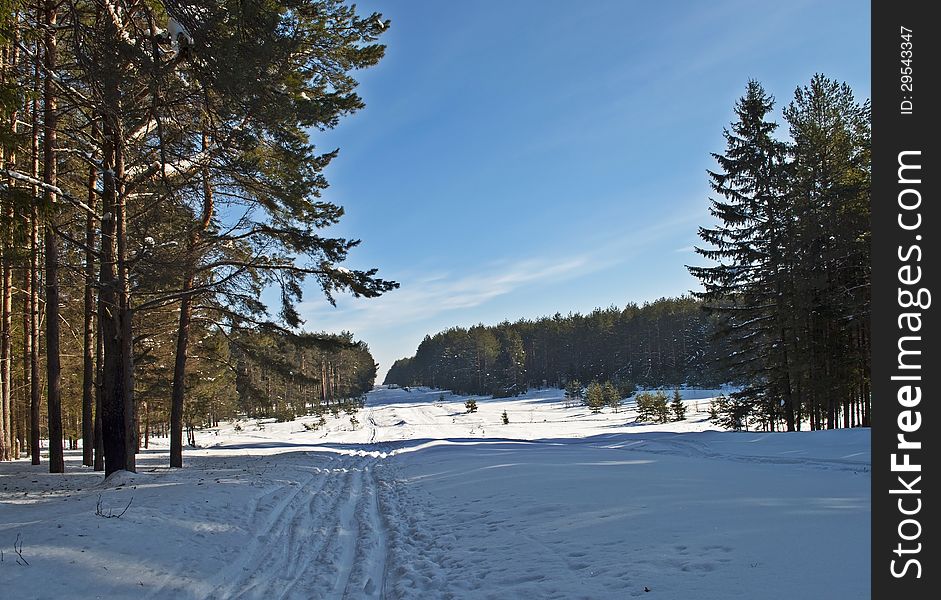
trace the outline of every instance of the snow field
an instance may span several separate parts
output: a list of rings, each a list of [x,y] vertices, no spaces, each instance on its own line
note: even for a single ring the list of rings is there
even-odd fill
[[[166,451],[157,447],[139,456],[139,474],[118,473],[107,481],[79,465],[80,453],[68,452],[67,475],[51,475],[25,461],[0,464],[0,579],[14,596],[35,598],[388,599],[621,598],[648,597],[716,599],[865,598],[869,596],[870,462],[868,429],[790,434],[718,431],[707,420],[709,391],[686,390],[688,420],[679,423],[637,424],[632,407],[592,415],[585,407],[564,407],[560,390],[534,390],[517,399],[476,398],[479,411],[467,415],[463,398],[429,389],[372,391],[354,429],[345,414],[315,432],[305,429],[302,422],[274,423],[245,420],[196,434],[202,448],[186,449],[184,470],[166,469]],[[17,564],[13,544],[19,538],[28,566]],[[104,514],[127,512],[118,519],[95,515],[99,497]],[[500,416],[505,409],[511,422],[503,426]]]

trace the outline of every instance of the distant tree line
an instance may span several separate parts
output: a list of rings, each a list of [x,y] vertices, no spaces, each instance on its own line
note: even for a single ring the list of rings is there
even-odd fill
[[[771,113],[775,102],[756,81],[750,81],[742,98],[735,105],[736,119],[725,132],[726,150],[714,156],[719,168],[708,173],[716,198],[711,201],[711,211],[719,223],[698,231],[705,244],[697,252],[717,265],[689,268],[705,289],[696,295],[719,323],[718,338],[730,348],[725,364],[746,387],[722,405],[739,424],[746,420],[770,429],[782,426],[791,432],[806,422],[813,429],[870,425],[870,414],[870,253],[871,111],[869,102],[858,102],[849,86],[816,74],[807,86],[799,87],[783,114],[790,138],[779,140]]]
[[[239,412],[251,417],[274,417],[281,421],[288,421],[300,416],[340,410],[353,411],[361,405],[363,396],[374,387],[377,366],[366,344],[353,339],[352,334],[305,334],[289,337],[270,333],[246,332],[233,340],[232,349]]]
[[[562,387],[569,381],[609,381],[619,387],[677,385],[715,386],[729,381],[732,373],[719,362],[719,357],[728,352],[728,345],[714,339],[716,320],[702,310],[702,302],[691,297],[661,299],[644,305],[630,304],[623,308],[597,309],[586,315],[572,314],[501,323],[494,326],[477,325],[469,328],[456,327],[424,338],[414,357],[396,360],[385,378],[385,384],[422,385],[450,389],[458,393],[509,396],[521,393],[528,388],[546,386]]]

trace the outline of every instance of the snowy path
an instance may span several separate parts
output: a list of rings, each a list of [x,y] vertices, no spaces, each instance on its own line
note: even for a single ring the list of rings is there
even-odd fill
[[[316,597],[334,600],[381,598],[384,590],[384,572],[387,552],[385,531],[378,501],[378,483],[375,457],[341,456],[333,459],[330,468],[313,467],[311,476],[301,482],[289,481],[261,497],[256,504],[252,521],[248,528],[252,535],[250,543],[242,549],[239,558],[215,577],[219,584],[205,597],[220,599],[307,599]],[[165,590],[157,589],[154,595],[159,596]]]

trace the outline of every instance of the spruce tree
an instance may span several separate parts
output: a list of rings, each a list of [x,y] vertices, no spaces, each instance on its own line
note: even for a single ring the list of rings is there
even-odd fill
[[[792,342],[802,399],[802,408],[813,429],[837,427],[838,414],[843,414],[844,426],[850,426],[855,405],[861,409],[861,424],[869,424],[869,365],[870,259],[871,110],[869,102],[858,103],[849,87],[817,73],[808,85],[796,89],[794,99],[784,111],[792,141],[790,146],[789,197],[796,224],[792,246],[797,268],[793,281],[795,293],[794,320],[801,330]]]
[[[609,407],[613,408],[616,413],[621,406],[621,396],[616,386],[614,386],[612,382],[608,381],[602,385],[602,395],[604,399],[604,404]]]
[[[674,421],[681,421],[685,419],[686,413],[686,408],[678,389],[674,389],[671,405]]]
[[[668,423],[670,420],[670,410],[666,394],[660,389],[653,394],[653,406],[656,418],[661,423]]]
[[[585,402],[592,413],[600,413],[605,404],[605,398],[603,389],[601,384],[596,381],[592,381],[588,386],[585,398]]]
[[[577,379],[573,379],[566,384],[565,391],[565,397],[568,405],[575,405],[581,403],[583,393],[582,384]]]
[[[713,228],[699,228],[699,235],[708,246],[696,249],[697,253],[717,263],[710,267],[689,267],[690,272],[702,282],[704,291],[696,295],[704,300],[706,308],[720,319],[719,335],[729,341],[732,347],[728,360],[732,370],[748,385],[735,395],[747,404],[773,407],[784,406],[788,430],[795,429],[794,405],[791,381],[791,358],[787,351],[793,328],[791,321],[792,258],[787,254],[793,226],[786,193],[786,146],[772,136],[778,125],[769,119],[774,102],[757,81],[749,81],[744,95],[735,105],[736,122],[724,131],[726,149],[723,154],[712,154],[720,169],[709,172],[711,189],[722,199],[711,199],[711,213],[720,222]]]

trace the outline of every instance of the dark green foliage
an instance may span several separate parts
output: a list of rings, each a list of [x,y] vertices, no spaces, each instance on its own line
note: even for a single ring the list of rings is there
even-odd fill
[[[631,304],[623,308],[598,309],[587,315],[570,314],[489,326],[479,325],[467,329],[455,327],[426,338],[420,344],[414,357],[397,360],[385,379],[385,384],[422,385],[453,390],[457,393],[513,395],[529,388],[550,385],[562,387],[563,382],[588,381],[610,381],[619,388],[622,398],[630,395],[636,385],[682,384],[712,386],[728,382],[730,373],[718,364],[719,356],[728,355],[728,346],[722,341],[711,341],[716,319],[703,313],[700,301],[690,297],[664,299],[640,306]]]
[[[681,421],[685,419],[686,415],[686,408],[681,396],[679,390],[674,390],[673,397],[671,404],[671,409],[673,413],[673,421]]]
[[[637,416],[637,421],[666,423],[670,421],[670,410],[667,397],[664,392],[658,390],[654,393],[646,391],[638,393],[635,397]]]
[[[373,387],[377,366],[366,344],[354,340],[349,333],[338,335],[309,333],[285,335],[274,332],[243,331],[229,337],[229,346],[234,360],[239,409],[250,416],[272,416],[281,421],[289,421],[299,416],[311,414],[321,415],[328,409],[337,418],[342,409],[351,415],[364,404],[363,395]]]
[[[581,403],[584,392],[582,385],[577,379],[569,381],[566,385],[564,394],[567,406],[573,406]]]
[[[504,410],[501,416],[501,418],[504,425],[509,424],[509,420],[507,412]]]
[[[614,409],[617,413],[621,405],[622,398],[616,386],[609,381],[607,381],[602,386],[602,394],[604,405]]]
[[[500,349],[493,366],[495,378],[492,394],[494,398],[515,396],[525,392],[527,388],[525,373],[525,353],[522,340],[518,332],[507,323],[497,329],[497,338]]]
[[[465,403],[466,413],[473,413],[477,411],[477,402],[473,399],[468,399]]]
[[[731,397],[721,396],[715,400],[714,408],[711,408],[710,413],[715,413],[711,420],[721,427],[737,431],[747,428],[748,421],[752,408],[752,404],[747,399],[733,395]]]
[[[588,386],[584,401],[586,406],[590,409],[592,413],[599,413],[605,405],[605,397],[602,385],[596,381],[592,381]]]
[[[718,264],[710,267],[689,267],[705,288],[699,296],[709,312],[718,318],[717,338],[731,346],[725,362],[734,379],[746,385],[727,402],[732,429],[741,426],[739,419],[750,418],[763,428],[796,430],[806,418],[812,429],[842,425],[869,424],[869,363],[870,259],[869,255],[870,103],[858,104],[849,87],[817,74],[808,86],[799,88],[784,112],[791,139],[785,143],[773,135],[778,125],[770,119],[774,102],[756,81],[749,81],[745,94],[734,107],[737,119],[725,133],[726,151],[714,156],[720,169],[710,173],[711,187],[720,199],[713,199],[711,210],[719,224],[713,228],[700,228],[700,237],[709,245],[696,252]]]

